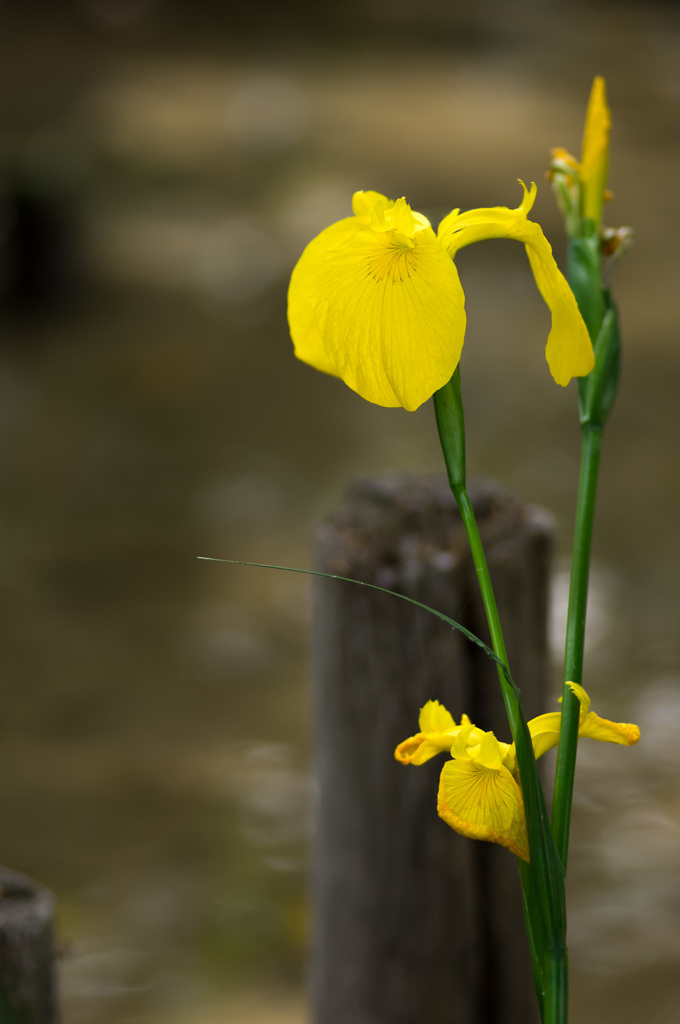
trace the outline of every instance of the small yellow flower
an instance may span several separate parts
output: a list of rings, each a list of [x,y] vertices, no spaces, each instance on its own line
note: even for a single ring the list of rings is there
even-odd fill
[[[438,798],[438,814],[456,831],[465,836],[498,843],[528,862],[529,856],[525,816],[514,746],[497,740],[493,733],[480,730],[464,715],[458,727],[448,711],[438,701],[429,701],[420,712],[420,732],[397,746],[395,757],[403,763],[421,764],[449,748],[453,759],[445,764],[441,774]],[[589,737],[600,741],[629,745],[636,744],[641,733],[636,725],[608,721],[590,711],[590,699],[580,684],[568,683],[580,703],[579,737]],[[535,756],[539,757],[558,744],[561,712],[543,714],[528,722]]]
[[[591,343],[571,290],[557,267],[549,245],[538,225],[526,219],[537,190],[524,187],[524,199],[516,210],[500,207],[452,213],[444,219],[436,236],[427,218],[413,211],[403,198],[394,202],[375,192],[357,192],[353,198],[353,215],[326,228],[306,247],[292,274],[288,297],[288,319],[297,357],[320,370],[339,377],[365,399],[379,405],[414,410],[449,381],[459,363],[466,325],[463,291],[452,258],[460,247],[487,238],[510,237],[524,242],[537,284],[552,313],[552,328],[545,353],[556,382],[565,386],[573,376],[585,376],[594,366]]]

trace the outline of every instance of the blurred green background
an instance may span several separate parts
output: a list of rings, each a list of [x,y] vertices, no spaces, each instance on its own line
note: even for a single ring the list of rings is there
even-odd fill
[[[393,469],[432,470],[440,465],[430,405],[413,414],[369,406],[338,382],[294,361],[284,318],[287,277],[304,244],[320,229],[348,213],[351,193],[360,187],[402,196],[435,222],[452,208],[519,203],[518,177],[540,184],[535,213],[562,259],[564,236],[544,174],[551,146],[578,149],[592,75],[606,75],[613,115],[609,224],[635,226],[636,245],[615,277],[626,347],[621,392],[605,441],[595,543],[586,684],[603,716],[640,723],[644,738],[634,751],[582,745],[570,876],[573,1018],[583,1024],[673,1019],[680,994],[680,637],[679,431],[680,13],[672,3],[400,0],[230,4],[197,0],[5,0],[0,9],[1,201],[0,212],[0,688],[0,860],[52,887],[58,900],[66,1024],[215,1024],[302,1024],[310,795],[306,662],[307,586],[304,578],[200,563],[200,554],[309,566],[312,531],[352,476]],[[469,327],[462,365],[471,474],[495,477],[558,518],[559,552],[553,606],[557,681],[579,443],[574,390],[554,386],[542,355],[549,322],[520,245],[501,241],[466,249],[457,260],[467,297]]]

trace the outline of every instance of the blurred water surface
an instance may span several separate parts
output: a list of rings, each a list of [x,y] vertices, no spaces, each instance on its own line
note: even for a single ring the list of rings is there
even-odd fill
[[[563,236],[543,174],[550,146],[577,148],[592,74],[606,74],[614,115],[609,222],[636,226],[636,246],[616,276],[626,347],[621,395],[606,438],[595,542],[586,685],[607,717],[641,723],[644,740],[632,751],[582,744],[570,877],[574,1018],[582,1023],[674,1018],[680,950],[680,644],[680,534],[677,529],[680,358],[677,307],[680,147],[680,16],[670,4],[594,4],[412,3],[333,6],[253,4],[226,19],[221,5],[83,0],[76,4],[7,3],[0,14],[4,176],[0,374],[1,681],[0,798],[3,862],[43,880],[58,896],[66,1020],[75,1024],[240,1021],[262,1024],[300,1024],[307,918],[305,895],[310,792],[306,679],[307,585],[304,578],[196,562],[197,554],[308,566],[312,529],[353,474],[440,467],[432,413],[377,409],[293,359],[285,321],[286,278],[306,241],[347,212],[354,189],[373,188],[408,200],[435,221],[453,207],[518,203],[517,177],[540,183],[535,213],[560,254]],[[561,557],[555,582],[554,631],[557,681],[578,454],[574,391],[555,388],[542,359],[547,320],[520,246],[500,242],[465,250],[457,260],[468,299],[469,328],[462,366],[472,473],[493,476],[557,516]]]

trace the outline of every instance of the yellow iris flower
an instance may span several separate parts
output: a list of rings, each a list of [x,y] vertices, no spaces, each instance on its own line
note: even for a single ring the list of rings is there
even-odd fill
[[[592,345],[572,292],[556,264],[550,246],[539,225],[527,219],[537,191],[523,186],[523,198],[519,208],[496,207],[460,212],[456,209],[443,220],[436,235],[426,217],[413,211],[403,198],[392,202],[377,192],[356,192],[353,198],[353,214],[323,230],[305,249],[292,274],[288,297],[288,319],[297,357],[324,372],[337,376],[365,399],[379,405],[414,410],[449,381],[459,363],[465,332],[464,294],[453,259],[459,248],[483,239],[505,237],[524,243],[539,291],[550,308],[553,320],[545,354],[554,379],[564,387],[573,376],[588,375],[594,364]]]
[[[448,711],[437,701],[429,701],[420,712],[418,733],[399,744],[394,755],[403,764],[421,764],[440,753],[449,750],[453,758],[442,769],[438,797],[438,814],[456,831],[465,836],[498,843],[529,863],[529,853],[525,816],[514,746],[497,740],[493,733],[478,729],[464,714],[458,726]],[[579,684],[568,683],[580,703],[579,736],[626,745],[636,744],[641,733],[636,725],[610,722],[590,711],[590,698]],[[558,743],[561,712],[540,715],[528,722],[535,756],[539,757]]]

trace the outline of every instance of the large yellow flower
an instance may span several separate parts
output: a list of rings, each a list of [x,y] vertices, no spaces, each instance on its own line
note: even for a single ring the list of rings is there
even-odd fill
[[[438,701],[429,701],[420,712],[418,733],[404,741],[396,748],[395,757],[404,764],[421,764],[442,751],[450,750],[453,759],[445,764],[441,774],[438,798],[438,814],[456,831],[465,836],[498,843],[528,862],[529,852],[524,809],[514,746],[497,740],[493,733],[480,730],[464,715],[459,725]],[[579,684],[568,683],[580,703],[579,736],[626,745],[636,744],[641,733],[636,725],[610,722],[590,711],[590,698]],[[528,723],[535,756],[539,757],[558,743],[561,712],[540,715]]]
[[[448,214],[436,236],[428,220],[401,199],[394,202],[375,192],[356,192],[353,198],[354,215],[329,226],[307,246],[293,271],[288,295],[288,318],[297,357],[320,370],[339,377],[361,396],[375,404],[414,410],[448,382],[459,363],[465,330],[464,294],[452,259],[459,248],[485,238],[509,237],[524,242],[539,290],[552,312],[552,326],[545,354],[556,382],[565,386],[573,376],[584,376],[593,368],[593,350],[575,299],[553,258],[551,248],[539,226],[527,218],[537,192],[523,187],[525,196],[517,209],[497,207]]]

